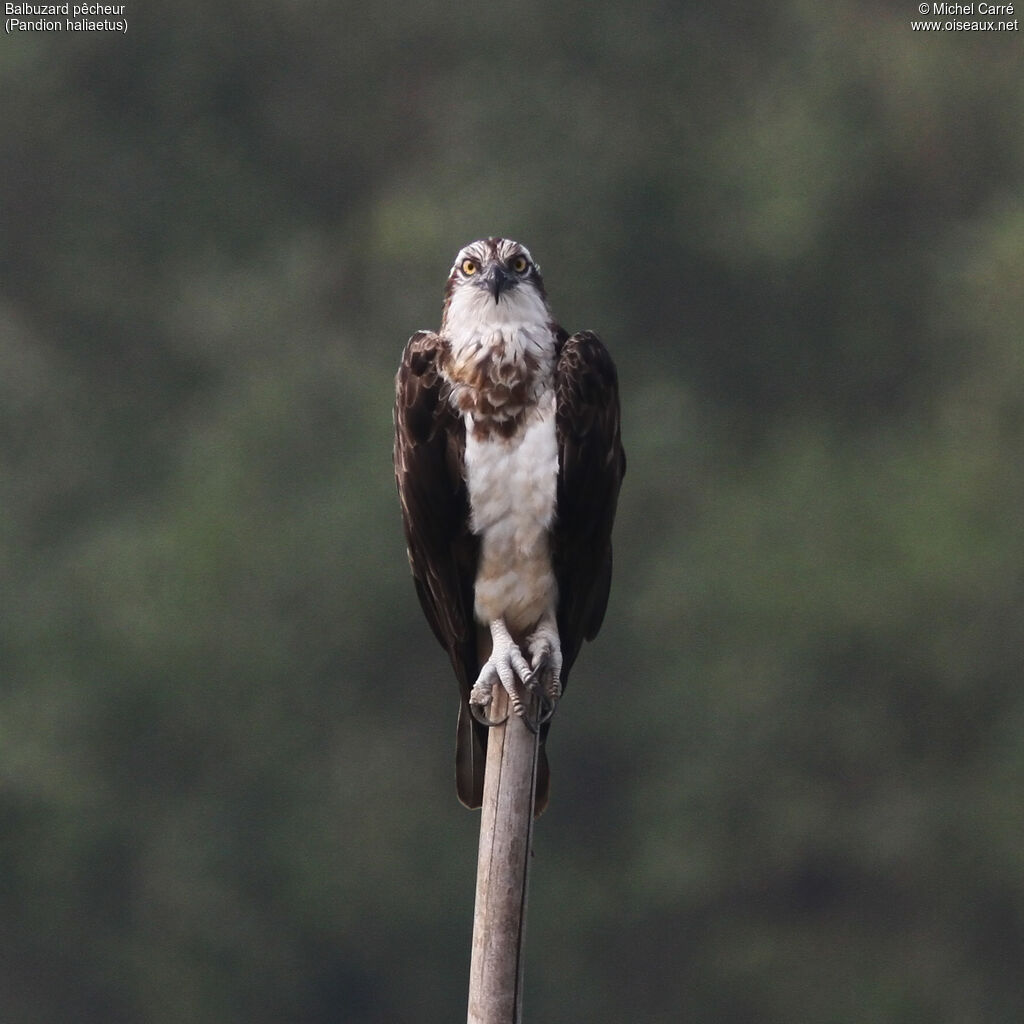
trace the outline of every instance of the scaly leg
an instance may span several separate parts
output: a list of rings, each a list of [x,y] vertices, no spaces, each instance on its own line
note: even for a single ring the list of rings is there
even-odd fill
[[[563,661],[556,619],[552,613],[547,613],[542,618],[533,634],[527,639],[527,643],[534,676],[540,684],[542,693],[550,704],[550,710],[552,714],[561,696],[562,690],[560,675]]]
[[[481,671],[470,693],[470,707],[485,707],[491,702],[493,685],[500,682],[508,694],[513,711],[522,719],[525,715],[525,709],[516,685],[517,678],[525,688],[533,688],[535,684],[533,671],[518,647],[514,642],[503,620],[499,618],[490,623],[492,646],[491,654]]]

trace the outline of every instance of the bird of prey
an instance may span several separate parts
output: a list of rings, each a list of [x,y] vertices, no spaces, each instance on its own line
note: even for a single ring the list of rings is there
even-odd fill
[[[552,712],[584,641],[596,637],[605,613],[612,572],[611,532],[626,461],[621,442],[617,375],[613,361],[599,338],[589,330],[570,335],[554,321],[537,264],[523,244],[505,238],[486,238],[461,248],[448,276],[440,330],[415,332],[405,347],[396,381],[394,463],[412,575],[425,616],[453,665],[461,690],[456,757],[457,796],[471,809],[481,805],[488,726],[485,711],[496,683],[506,688],[513,710],[541,732],[534,813],[548,803],[549,773],[544,744]],[[527,708],[532,694],[546,711],[531,722]]]

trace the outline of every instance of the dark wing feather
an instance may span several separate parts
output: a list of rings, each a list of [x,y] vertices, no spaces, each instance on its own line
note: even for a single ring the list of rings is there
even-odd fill
[[[558,624],[563,656],[563,684],[585,639],[592,640],[601,627],[608,599],[612,570],[611,535],[619,491],[627,463],[620,439],[620,416],[617,373],[609,353],[596,335],[586,331],[568,337],[560,330],[560,346],[556,367],[557,411],[556,418],[560,458],[556,519],[553,535],[553,561],[559,589]]]
[[[437,363],[444,346],[437,334],[423,331],[413,335],[406,346],[396,380],[394,464],[410,563],[419,600],[434,634],[448,653],[459,682],[462,699],[459,721],[456,761],[457,786],[460,798],[470,806],[479,806],[481,800],[486,730],[471,719],[467,706],[469,691],[480,669],[473,611],[473,591],[480,541],[471,533],[468,496],[462,470],[465,444],[465,425],[445,400],[444,385]]]

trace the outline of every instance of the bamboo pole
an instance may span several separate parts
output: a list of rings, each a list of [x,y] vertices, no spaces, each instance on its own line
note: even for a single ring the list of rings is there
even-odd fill
[[[521,1024],[525,917],[528,880],[528,866],[531,853],[535,784],[539,741],[514,714],[502,725],[493,727],[489,732],[481,819],[467,1024]],[[502,686],[496,686],[490,714],[499,720],[508,710],[508,698]]]

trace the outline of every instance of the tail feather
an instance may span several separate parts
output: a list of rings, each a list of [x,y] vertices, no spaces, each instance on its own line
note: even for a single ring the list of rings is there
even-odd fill
[[[460,705],[457,728],[456,759],[456,782],[458,798],[466,806],[471,809],[479,808],[482,804],[486,756],[487,728],[474,720],[469,710],[468,705],[465,701]]]

